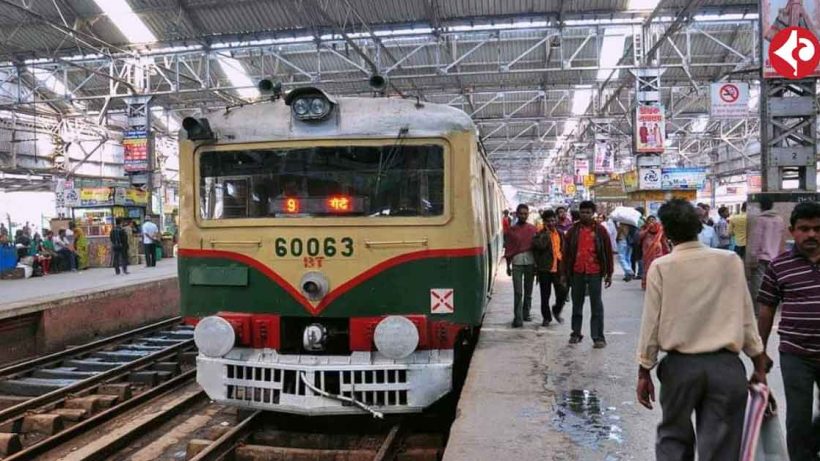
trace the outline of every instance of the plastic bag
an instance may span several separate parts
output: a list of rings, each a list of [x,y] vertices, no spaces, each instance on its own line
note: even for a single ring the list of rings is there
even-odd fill
[[[789,461],[789,457],[786,443],[778,415],[775,413],[770,416],[764,417],[761,427],[758,441],[755,453],[754,461]]]

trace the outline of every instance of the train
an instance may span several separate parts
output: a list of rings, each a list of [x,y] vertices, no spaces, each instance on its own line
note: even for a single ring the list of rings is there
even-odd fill
[[[458,351],[476,339],[487,306],[503,248],[501,219],[504,200],[496,175],[479,142],[476,126],[467,114],[455,108],[412,99],[377,97],[335,97],[316,87],[298,87],[286,93],[275,93],[259,102],[184,118],[180,135],[180,211],[178,273],[182,317],[195,327],[197,381],[213,401],[231,406],[313,416],[370,412],[374,415],[421,412],[452,392]]]

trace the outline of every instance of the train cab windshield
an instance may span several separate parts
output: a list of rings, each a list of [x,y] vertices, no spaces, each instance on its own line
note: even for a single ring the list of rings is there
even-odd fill
[[[444,148],[434,144],[412,145],[391,144],[382,146],[364,145],[292,147],[204,152],[199,156],[199,198],[200,218],[207,220],[253,218],[289,218],[350,216],[367,217],[436,217],[444,213]]]

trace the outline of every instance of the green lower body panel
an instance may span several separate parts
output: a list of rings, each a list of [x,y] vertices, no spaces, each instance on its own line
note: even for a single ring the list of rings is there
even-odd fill
[[[265,271],[257,264],[249,264],[246,258],[233,258],[221,252],[210,254],[206,251],[181,251],[179,259],[179,277],[182,315],[200,317],[223,311],[255,313],[274,313],[285,316],[362,317],[366,316],[424,314],[438,320],[462,324],[480,325],[486,304],[490,265],[487,252],[466,256],[443,256],[429,257],[398,263],[376,273],[338,287],[332,286],[325,303],[313,311],[299,293],[271,271]],[[453,290],[450,305],[453,313],[431,314],[435,296],[430,294],[433,289]]]

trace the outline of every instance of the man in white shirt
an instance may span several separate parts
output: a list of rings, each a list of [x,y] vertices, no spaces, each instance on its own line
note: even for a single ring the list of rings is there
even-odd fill
[[[152,222],[150,217],[146,216],[145,221],[142,226],[142,231],[145,257],[146,259],[146,267],[156,267],[156,245],[159,240],[158,233],[158,227]]]
[[[70,270],[73,272],[77,271],[77,263],[76,254],[72,251],[71,246],[66,236],[68,230],[64,229],[60,229],[57,236],[53,238],[55,250],[63,259],[68,261]]]
[[[752,358],[756,368],[750,381],[766,384],[766,362],[762,340],[756,327],[752,302],[746,283],[743,262],[732,252],[708,248],[699,242],[697,237],[703,225],[693,206],[685,200],[675,199],[663,204],[658,213],[665,232],[674,245],[673,252],[654,261],[649,270],[637,356],[639,364],[637,394],[638,402],[651,410],[655,391],[649,371],[656,365],[659,351],[668,352],[658,366],[657,374],[661,384],[660,402],[662,409],[662,420],[657,429],[656,458],[660,460],[694,459],[695,448],[701,460],[739,460],[746,403],[748,392],[745,368],[739,357],[741,351]],[[697,428],[692,427],[692,412],[696,414]]]

